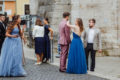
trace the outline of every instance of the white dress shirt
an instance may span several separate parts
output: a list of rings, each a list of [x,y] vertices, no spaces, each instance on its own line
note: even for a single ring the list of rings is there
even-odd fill
[[[95,30],[94,28],[90,28],[88,34],[88,43],[93,43],[94,42]]]
[[[36,25],[35,27],[34,25],[33,32],[33,38],[38,37],[44,37],[44,28],[45,27]]]

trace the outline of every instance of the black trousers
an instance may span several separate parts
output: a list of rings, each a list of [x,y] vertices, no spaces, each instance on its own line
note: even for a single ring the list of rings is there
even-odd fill
[[[0,54],[1,56],[1,51],[4,40],[1,40],[0,43]]]
[[[96,54],[96,50],[93,49],[93,44],[92,43],[88,43],[86,49],[85,47],[86,58],[87,68],[89,71],[89,66],[88,68],[89,64],[89,62],[88,64],[89,60],[88,62],[89,54],[91,54],[91,66],[90,70],[94,70],[95,68],[95,60]]]

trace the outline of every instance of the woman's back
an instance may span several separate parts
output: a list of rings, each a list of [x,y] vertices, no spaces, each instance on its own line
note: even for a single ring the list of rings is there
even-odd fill
[[[79,36],[81,36],[80,28],[77,26],[73,26],[75,27],[71,30]]]
[[[87,68],[85,54],[83,45],[82,41],[80,37],[81,35],[80,28],[78,26],[74,26],[74,28],[72,28],[73,34],[73,39],[70,46],[68,60],[67,73],[78,74],[86,74],[87,72]]]
[[[50,25],[45,25],[45,35],[48,35],[50,31],[49,30],[48,28],[50,28]]]
[[[34,26],[33,32],[33,36],[36,37],[44,37],[44,27],[42,26],[35,25],[37,26]]]

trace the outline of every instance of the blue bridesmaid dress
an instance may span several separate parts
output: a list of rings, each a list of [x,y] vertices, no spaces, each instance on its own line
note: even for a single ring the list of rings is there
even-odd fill
[[[22,48],[22,44],[21,39],[20,37],[16,38],[6,37],[5,42],[4,40],[3,46],[1,51],[0,62],[0,76],[5,77],[21,77],[19,76],[23,77],[21,76],[26,76],[26,73],[23,68],[22,63],[22,52],[23,54]],[[11,35],[19,35],[19,31],[18,27],[15,27],[11,33]]]
[[[75,33],[73,31],[73,39],[71,44],[70,47],[68,59],[67,72],[66,70],[67,73],[76,74],[86,74],[87,72],[87,67],[85,53],[82,41],[80,36],[79,36]]]

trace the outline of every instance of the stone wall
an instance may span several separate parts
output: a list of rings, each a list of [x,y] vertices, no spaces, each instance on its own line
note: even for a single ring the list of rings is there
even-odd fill
[[[58,27],[59,23],[62,19],[62,13],[66,11],[71,12],[71,21],[73,25],[77,17],[79,17],[83,19],[85,29],[86,28],[88,27],[88,20],[91,18],[95,18],[97,20],[96,27],[100,28],[100,29],[102,33],[102,39],[103,49],[109,51],[107,52],[111,55],[120,55],[119,51],[120,45],[120,9],[120,1],[118,0],[38,0],[38,1],[36,0],[37,3],[40,3],[38,4],[37,5],[37,12],[35,7],[36,14],[42,16],[46,16],[50,18],[51,25],[56,35],[58,34]],[[33,5],[35,4],[35,0],[32,1],[34,2],[31,2],[31,5]],[[34,10],[32,9],[30,10],[34,12]]]
[[[96,27],[100,28],[102,32],[102,39],[103,45],[103,49],[107,49],[108,50],[110,55],[120,55],[118,52],[119,48],[119,37],[120,33],[119,35],[119,30],[118,30],[120,26],[119,25],[118,18],[119,20],[119,13],[117,12],[120,7],[117,5],[119,5],[117,1],[120,1],[118,0],[113,0],[115,1],[111,0],[71,0],[72,10],[71,8],[72,19],[72,23],[74,23],[74,22],[77,17],[81,17],[83,19],[85,28],[89,27],[88,26],[88,20],[91,18],[95,18],[97,22]]]
[[[53,29],[56,36],[58,32],[58,27],[59,23],[62,19],[62,13],[66,11],[71,12],[71,9],[70,0],[65,0],[67,1],[61,0],[42,0],[34,1],[36,0],[31,0],[31,5],[34,5],[36,7],[31,6],[31,14],[35,14],[42,17],[48,17],[50,21],[51,26]]]

